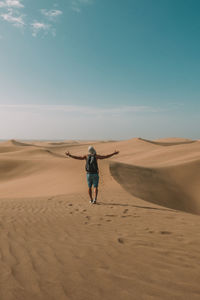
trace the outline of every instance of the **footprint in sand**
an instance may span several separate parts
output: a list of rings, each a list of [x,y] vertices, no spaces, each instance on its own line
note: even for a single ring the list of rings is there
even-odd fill
[[[144,229],[147,231],[149,232],[147,233],[154,233],[154,231],[150,230],[148,227]]]
[[[116,215],[108,214],[104,216],[108,217],[116,217]]]
[[[172,234],[172,232],[166,231],[160,231],[160,234]]]
[[[125,215],[128,211],[128,209],[125,209],[123,212]]]
[[[118,238],[118,242],[122,244],[124,243],[124,242],[123,238]]]
[[[129,217],[133,217],[131,216],[133,215],[123,215],[120,217],[124,218]],[[134,217],[140,217],[138,216],[133,216]]]
[[[73,206],[73,204],[68,204],[68,206]]]

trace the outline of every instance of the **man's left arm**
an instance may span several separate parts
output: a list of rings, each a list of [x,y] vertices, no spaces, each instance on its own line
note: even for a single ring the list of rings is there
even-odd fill
[[[98,155],[97,153],[97,158],[100,159],[104,159],[109,158],[113,156],[118,154],[119,152],[120,151],[116,151],[112,153],[107,155]]]

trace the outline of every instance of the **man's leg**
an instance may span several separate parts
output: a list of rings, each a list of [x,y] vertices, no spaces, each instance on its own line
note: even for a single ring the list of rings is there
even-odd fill
[[[93,180],[94,188],[94,198],[95,196],[93,203],[95,204],[97,200],[98,192],[99,177],[98,173],[97,175],[96,173],[94,176],[94,182]]]
[[[92,187],[88,189],[88,192],[90,197],[91,203],[93,201],[92,194]]]
[[[98,187],[94,187],[94,197],[95,195],[94,201],[96,204],[98,193]]]
[[[92,186],[91,175],[89,174],[87,174],[87,179],[88,187],[88,191],[90,198],[90,202],[92,203],[93,202],[92,195]]]

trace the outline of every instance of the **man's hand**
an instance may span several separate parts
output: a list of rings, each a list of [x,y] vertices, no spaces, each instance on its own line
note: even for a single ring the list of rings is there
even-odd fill
[[[65,151],[66,156],[70,156],[70,152],[68,150],[66,153]]]

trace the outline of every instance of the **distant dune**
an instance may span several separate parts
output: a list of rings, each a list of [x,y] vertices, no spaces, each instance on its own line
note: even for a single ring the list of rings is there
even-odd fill
[[[178,299],[200,299],[200,290],[199,283],[200,237],[199,233],[200,217],[200,141],[176,138],[161,139],[153,141],[140,138],[134,138],[129,140],[119,141],[34,141],[24,142],[13,140],[0,143],[0,222],[1,236],[0,259],[0,284],[0,300],[85,300],[89,300]],[[93,144],[99,154],[108,154],[116,149],[120,151],[119,155],[107,160],[99,160],[100,182],[98,205],[90,205],[88,197],[85,170],[85,161],[74,160],[65,156],[66,151],[79,155],[87,154],[88,144]]]
[[[173,146],[177,145],[186,144],[194,143],[196,141],[187,139],[169,138],[167,139],[161,139],[153,141],[139,138],[139,140],[149,143],[156,144],[154,145],[167,146]]]

